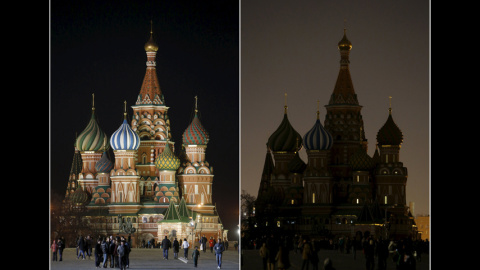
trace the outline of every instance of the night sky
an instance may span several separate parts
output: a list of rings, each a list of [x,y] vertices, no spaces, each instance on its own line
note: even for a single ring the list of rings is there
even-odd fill
[[[198,96],[199,118],[211,137],[206,150],[206,159],[213,168],[213,198],[225,228],[230,230],[229,239],[237,239],[239,191],[239,6],[237,1],[56,1],[51,1],[50,34],[50,175],[51,192],[64,196],[66,189],[74,153],[75,136],[83,131],[91,118],[92,94],[95,93],[95,109],[99,125],[109,138],[119,127],[123,120],[124,101],[127,102],[128,120],[130,124],[133,110],[129,107],[135,104],[145,75],[147,58],[144,47],[150,36],[150,21],[153,21],[154,38],[159,48],[156,58],[156,68],[161,90],[164,95],[172,130],[172,136],[177,151],[181,149],[182,134],[193,119],[195,102],[194,95]],[[110,159],[114,160],[113,150]]]
[[[331,1],[241,0],[241,188],[252,195],[257,196],[266,153],[266,143],[269,137],[278,127],[283,119],[284,107],[284,93],[287,91],[288,118],[294,129],[302,136],[313,127],[316,119],[317,101],[320,100],[320,121],[324,123],[327,105],[334,88],[340,67],[340,55],[337,45],[343,36],[344,27],[347,27],[347,37],[353,45],[350,55],[350,72],[356,94],[360,103],[368,145],[368,154],[374,156],[377,132],[388,119],[389,96],[392,96],[392,118],[403,133],[404,138],[400,153],[400,160],[408,170],[406,203],[415,202],[414,214],[429,214],[430,165],[429,161],[430,141],[430,101],[429,66],[430,62],[429,1]],[[308,158],[303,148],[299,154],[305,163]]]

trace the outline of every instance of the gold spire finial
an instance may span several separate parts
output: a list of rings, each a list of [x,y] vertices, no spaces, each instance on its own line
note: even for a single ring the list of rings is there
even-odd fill
[[[392,96],[389,96],[389,114],[391,114],[392,110],[392,104],[391,106]]]
[[[150,33],[152,36],[153,32],[153,20],[151,20],[151,29]]]
[[[94,93],[92,93],[92,110],[95,110],[94,101]]]
[[[319,100],[317,100],[317,119],[319,119],[320,112],[319,111]]]
[[[287,114],[287,108],[288,110],[287,101],[287,94],[285,91],[285,102],[284,109],[284,113]]]
[[[197,113],[198,112],[197,105],[198,98],[199,97],[195,96],[195,113]]]
[[[124,104],[124,118],[125,120],[127,116],[127,112],[126,105],[127,103],[125,99]]]

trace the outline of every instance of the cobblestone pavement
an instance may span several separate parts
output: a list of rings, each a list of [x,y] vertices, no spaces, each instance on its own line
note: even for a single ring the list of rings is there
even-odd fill
[[[200,251],[200,255],[197,268],[194,268],[193,261],[191,257],[192,249],[189,249],[189,258],[187,261],[179,259],[173,259],[173,252],[171,248],[169,251],[169,259],[164,261],[162,249],[138,249],[134,248],[130,254],[130,264],[128,269],[217,269],[216,259],[214,253]],[[76,248],[65,248],[62,261],[52,261],[51,253],[49,263],[51,269],[96,269],[94,256],[91,256],[91,259],[86,258],[86,260],[76,259]],[[239,269],[239,253],[232,248],[230,248],[223,253],[221,269]],[[184,251],[180,250],[179,257],[182,257]],[[109,269],[116,269],[107,267]]]
[[[327,257],[331,259],[333,263],[333,267],[337,270],[365,270],[365,258],[362,250],[357,252],[355,260],[352,253],[348,254],[344,253],[339,253],[338,251],[328,250],[319,250],[319,260],[318,269],[323,270],[323,262]],[[241,267],[242,270],[263,270],[262,265],[262,260],[259,254],[259,250],[244,250],[242,256],[243,263]],[[289,270],[301,269],[302,265],[301,253],[295,254],[292,250],[289,254],[291,266]],[[423,254],[420,262],[417,261],[417,270],[428,270],[430,264],[428,255]],[[395,270],[396,268],[390,256],[387,262],[387,270]],[[377,269],[377,259],[375,256],[375,269]],[[310,264],[308,269],[313,269],[312,265]]]

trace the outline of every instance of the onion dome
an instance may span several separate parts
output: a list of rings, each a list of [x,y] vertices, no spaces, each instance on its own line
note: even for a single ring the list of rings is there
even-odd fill
[[[300,157],[298,152],[297,151],[295,155],[288,164],[288,168],[289,172],[293,173],[297,173],[302,174],[306,168],[307,166],[305,163]]]
[[[346,34],[346,28],[344,28],[344,35],[342,39],[338,44],[338,46],[339,50],[348,50],[348,51],[352,49],[352,43],[347,39]]]
[[[124,120],[122,124],[112,135],[110,139],[110,144],[114,150],[138,150],[140,143],[140,139],[137,133],[133,131],[127,121],[126,116],[127,115],[126,110],[126,101],[125,104]]]
[[[86,151],[104,151],[109,149],[105,149],[104,142],[107,138],[106,134],[101,130],[96,120],[95,112],[95,108],[92,104],[92,115],[90,120],[87,126],[80,134],[77,138],[75,145],[79,151],[83,152]],[[92,96],[93,98],[93,93]]]
[[[304,140],[303,144],[307,150],[328,150],[332,147],[333,143],[333,138],[331,134],[326,130],[324,128],[319,119],[319,111],[317,111],[317,119],[313,127],[304,135],[303,140]]]
[[[158,155],[155,161],[155,165],[157,169],[162,170],[171,170],[175,171],[179,168],[180,164],[180,159],[176,157],[172,151],[171,151],[168,141],[162,153]]]
[[[350,160],[350,164],[352,168],[352,170],[357,171],[369,171],[375,167],[375,163],[373,158],[368,155],[365,150],[361,145],[358,150],[351,156]]]
[[[298,150],[296,145],[302,145],[302,138],[300,134],[292,127],[288,119],[287,114],[287,107],[285,104],[285,110],[284,117],[280,125],[277,129],[269,138],[267,142],[267,147],[272,151],[277,152],[282,151],[293,152]]]
[[[154,40],[153,39],[153,30],[151,25],[150,40],[145,44],[144,48],[146,52],[156,52],[158,51],[158,47]]]
[[[395,123],[393,120],[391,112],[391,107],[389,110],[389,115],[386,122],[378,132],[377,135],[377,143],[380,145],[401,145],[403,141],[403,134],[399,128]]]
[[[205,145],[208,143],[209,139],[209,135],[202,125],[197,115],[198,109],[197,110],[197,105],[195,105],[195,115],[193,120],[191,123],[184,132],[182,136],[182,140],[184,145]],[[197,97],[194,98],[197,100]]]
[[[97,161],[95,165],[95,170],[99,173],[108,173],[113,169],[113,165],[111,161],[108,159],[107,154],[108,153],[104,152],[100,160]]]
[[[90,200],[90,194],[86,191],[85,191],[80,187],[78,187],[74,193],[69,196],[71,202],[78,205],[83,205],[89,202]]]

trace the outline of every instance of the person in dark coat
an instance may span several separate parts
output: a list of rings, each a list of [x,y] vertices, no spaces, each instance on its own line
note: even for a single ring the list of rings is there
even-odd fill
[[[221,239],[222,238],[219,238],[217,243],[215,244],[214,248],[216,256],[217,266],[218,269],[221,269],[222,259],[222,255],[225,249],[224,245]]]
[[[94,252],[95,264],[96,268],[98,268],[100,264],[100,258],[104,257],[103,256],[103,253],[101,249],[101,240],[99,239],[98,238],[97,242],[94,247]]]
[[[109,245],[109,249],[110,263],[110,268],[116,267],[115,263],[116,251],[115,239],[112,238]]]
[[[167,259],[168,261],[168,251],[171,246],[171,243],[167,236],[166,235],[164,239],[163,239],[161,244],[162,244],[163,253],[164,259]]]
[[[369,270],[374,270],[375,263],[374,260],[374,243],[372,239],[369,240],[369,241],[365,243],[364,251],[366,260],[366,269]]]
[[[201,246],[204,253],[206,252],[206,245],[208,241],[208,240],[205,236],[204,234],[201,239]]]
[[[121,241],[121,244],[117,247],[117,251],[119,264],[120,269],[126,269],[126,260],[125,241]]]
[[[89,236],[91,235],[88,235],[85,240],[85,250],[89,258],[90,259],[91,259],[92,251],[93,246],[91,237]]]
[[[104,268],[106,268],[109,256],[109,250],[110,252],[109,245],[109,238],[107,237],[102,239],[101,247],[103,255],[103,259],[102,266]]]
[[[63,251],[65,247],[64,240],[63,242],[62,238],[59,238],[57,243],[58,245],[58,251],[59,257],[59,261],[62,261],[62,257]]]
[[[199,250],[198,252],[198,248],[199,247],[195,246],[195,250],[192,253],[192,257],[194,262],[194,266],[196,269],[198,261],[200,254]]]
[[[174,238],[173,245],[174,259],[178,259],[179,247],[179,243],[177,239],[178,238]]]
[[[85,253],[86,246],[84,238],[81,236],[80,236],[78,241],[77,243],[77,247],[79,251],[78,253],[77,260],[82,254],[83,256],[83,260],[87,259],[86,258]]]

